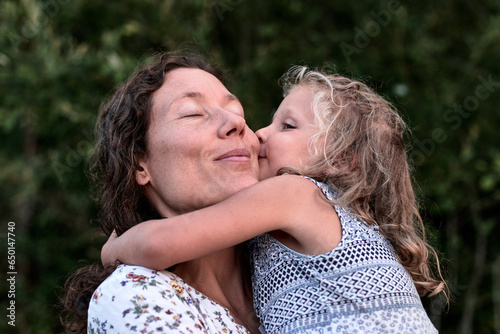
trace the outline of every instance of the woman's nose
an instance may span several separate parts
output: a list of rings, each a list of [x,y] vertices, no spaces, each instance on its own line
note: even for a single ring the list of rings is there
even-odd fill
[[[240,136],[244,136],[246,127],[246,123],[245,118],[241,116],[230,112],[224,112],[225,115],[224,120],[220,128],[220,135],[224,137],[228,137],[234,135]]]

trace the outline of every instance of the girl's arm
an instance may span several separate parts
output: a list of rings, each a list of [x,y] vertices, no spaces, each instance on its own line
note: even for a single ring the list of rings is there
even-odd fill
[[[331,242],[332,238],[324,233],[330,233],[332,221],[324,218],[329,217],[338,221],[338,216],[332,217],[333,208],[319,194],[317,186],[307,179],[293,175],[283,175],[262,181],[237,193],[229,198],[215,205],[189,213],[165,219],[147,221],[134,226],[117,238],[111,237],[103,248],[101,256],[104,264],[112,264],[118,259],[123,263],[142,266],[154,269],[161,269],[190,260],[233,246],[263,233],[280,230],[288,234],[297,241],[298,245],[306,250],[311,249],[314,253],[323,239]],[[340,229],[334,229],[336,235]],[[310,224],[315,224],[312,229]]]

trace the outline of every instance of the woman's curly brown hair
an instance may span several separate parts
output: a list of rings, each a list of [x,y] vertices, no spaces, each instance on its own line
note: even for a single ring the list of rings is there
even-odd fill
[[[99,220],[103,230],[108,237],[114,229],[119,235],[133,226],[146,220],[160,217],[143,193],[142,187],[136,183],[135,172],[139,159],[144,158],[147,151],[146,135],[149,127],[150,117],[153,101],[152,96],[162,85],[168,72],[178,68],[190,68],[203,70],[213,75],[223,82],[222,71],[209,64],[201,55],[178,55],[171,53],[162,53],[155,56],[125,83],[121,85],[106,103],[101,106],[96,127],[96,141],[92,171],[92,178],[97,187],[98,201],[100,212]],[[116,266],[104,268],[96,263],[79,269],[69,277],[64,287],[65,293],[62,302],[61,322],[66,329],[73,332],[84,333],[87,329],[87,311],[91,297],[96,288],[113,272]]]

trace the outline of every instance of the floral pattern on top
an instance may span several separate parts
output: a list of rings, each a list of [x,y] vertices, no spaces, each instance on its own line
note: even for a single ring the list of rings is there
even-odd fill
[[[214,333],[235,334],[246,334],[250,333],[244,326],[237,324],[228,309],[221,306],[190,286],[175,274],[165,271],[158,271],[136,266],[120,265],[96,290],[91,299],[88,312],[88,333],[96,334],[113,333],[173,333],[188,334],[199,333],[210,334]]]

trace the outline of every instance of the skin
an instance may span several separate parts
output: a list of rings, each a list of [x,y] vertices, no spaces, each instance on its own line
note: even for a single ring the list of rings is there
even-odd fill
[[[196,258],[236,244],[267,232],[283,244],[291,249],[304,254],[322,254],[335,248],[341,240],[342,231],[338,215],[329,203],[325,201],[316,185],[302,177],[295,175],[274,176],[279,169],[285,167],[303,168],[318,158],[312,152],[322,151],[320,146],[315,150],[308,150],[311,137],[317,133],[312,106],[313,99],[312,88],[304,86],[294,88],[284,100],[278,109],[271,125],[257,132],[260,142],[259,164],[261,181],[212,206],[170,219],[149,221],[134,227],[118,238],[110,239],[108,249],[103,249],[103,261],[113,262],[119,256],[127,263],[145,265],[152,268],[166,266]]]
[[[153,96],[152,118],[147,135],[147,157],[139,162],[135,177],[137,182],[144,187],[145,194],[162,216],[171,217],[205,207],[221,201],[238,191],[256,183],[258,178],[258,139],[245,123],[243,109],[237,98],[229,92],[219,80],[207,72],[197,69],[180,68],[169,72],[163,85]],[[232,245],[218,250],[217,252],[178,264],[172,271],[183,278],[190,285],[229,310],[237,322],[244,325],[253,332],[257,332],[258,323],[253,310],[251,290],[247,270],[248,265],[242,258],[242,250]]]
[[[255,183],[258,172],[257,154],[258,150],[258,142],[256,136],[245,123],[243,108],[237,98],[226,89],[218,79],[203,70],[180,68],[169,73],[164,84],[153,96],[153,104],[152,117],[147,136],[148,150],[146,159],[139,162],[139,168],[136,172],[136,179],[139,184],[145,186],[147,196],[164,217],[170,217],[195,210],[219,202],[240,190]]]
[[[137,225],[118,238],[112,239],[104,246],[102,256],[108,262],[120,257],[122,262],[154,268],[162,268],[194,259],[240,243],[267,232],[289,248],[304,254],[319,254],[327,252],[337,246],[341,238],[341,228],[339,219],[334,209],[319,193],[317,186],[305,178],[295,175],[284,175],[269,178],[242,190],[224,201],[203,209],[165,220],[153,220]],[[312,93],[308,87],[298,87],[291,92],[281,104],[271,125],[259,132],[261,140],[261,158],[259,163],[265,173],[271,174],[283,166],[302,167],[316,158],[307,149],[311,135],[315,134],[314,115],[312,109]],[[280,159],[280,163],[275,163],[275,157]],[[279,149],[280,155],[274,153]]]
[[[310,164],[313,158],[308,148],[309,139],[318,131],[314,123],[314,114],[312,109],[313,93],[310,87],[300,86],[293,89],[284,99],[276,112],[270,125],[257,131],[256,134],[258,136],[260,143],[259,164],[261,180],[276,176],[280,168],[294,166],[304,166]]]

